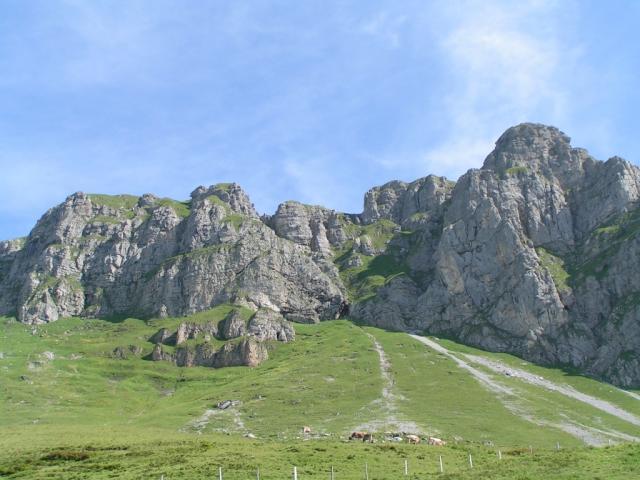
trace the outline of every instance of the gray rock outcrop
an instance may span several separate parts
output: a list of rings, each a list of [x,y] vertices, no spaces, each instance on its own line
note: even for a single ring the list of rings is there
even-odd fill
[[[155,345],[149,358],[154,361],[170,361],[181,367],[204,366],[214,368],[221,368],[229,366],[257,366],[268,358],[268,351],[264,341],[289,342],[295,340],[295,330],[289,321],[273,310],[261,309],[252,316],[247,325],[242,313],[237,309],[232,309],[220,323],[219,329],[213,322],[180,322],[175,331],[163,327],[148,339]],[[114,358],[126,358],[127,352],[122,346],[113,351]],[[212,342],[213,337],[223,340],[231,340],[216,348]],[[175,350],[171,352],[162,346],[176,346]],[[187,343],[187,340],[197,340],[194,342]]]
[[[364,207],[362,218],[363,223],[369,224],[381,219],[390,220],[397,224],[401,224],[407,221],[418,219],[427,215],[438,215],[443,205],[449,198],[455,183],[444,178],[431,175],[408,184],[400,181],[391,181],[382,186],[373,188],[365,194]]]
[[[133,357],[138,357],[142,354],[142,350],[139,346],[133,345],[126,346],[128,347],[120,346],[116,347],[111,354],[111,358],[123,360]]]
[[[293,330],[287,321],[314,322],[349,315],[364,323],[397,330],[445,335],[488,350],[509,352],[542,364],[568,366],[623,386],[640,386],[640,169],[619,157],[599,162],[582,149],[572,147],[568,136],[553,127],[527,123],[510,128],[502,135],[480,169],[471,169],[456,182],[432,175],[409,183],[393,181],[365,193],[363,214],[347,214],[291,201],[281,204],[274,215],[259,217],[245,192],[235,183],[196,188],[187,203],[145,195],[141,197],[75,194],[43,216],[26,239],[0,243],[0,315],[15,315],[23,323],[43,323],[67,316],[106,316],[123,314],[162,318],[188,315],[225,303],[247,307],[256,313],[247,323],[235,313],[205,332],[186,323],[176,332],[157,332],[152,357],[187,365],[250,362],[267,354],[261,341],[293,339]],[[206,343],[194,348],[182,342],[200,335],[236,340],[221,353]],[[179,345],[170,355],[161,345]]]
[[[293,341],[295,338],[295,331],[292,325],[276,312],[268,309],[260,309],[249,321],[247,329],[248,335],[254,337],[260,341],[275,340],[285,342]]]
[[[450,336],[488,350],[510,352],[545,365],[567,365],[624,386],[640,385],[640,315],[636,261],[638,208],[640,169],[617,157],[605,162],[595,161],[585,150],[572,148],[567,136],[555,128],[525,123],[503,133],[481,169],[469,171],[459,179],[443,209],[426,215],[441,219],[441,229],[428,236],[415,225],[411,236],[419,235],[404,258],[408,266],[405,277],[392,279],[379,289],[376,296],[353,306],[352,313],[361,321],[389,328]],[[401,223],[406,221],[399,207],[402,189],[395,183],[386,197],[386,207],[368,210]]]
[[[243,366],[256,367],[268,359],[268,351],[266,346],[261,342],[251,337],[247,337],[235,342],[227,342],[220,348],[216,350],[212,344],[207,342],[191,346],[186,345],[176,348],[174,353],[167,352],[161,344],[155,344],[151,356],[151,361],[166,361],[171,362],[180,367],[189,367],[200,366],[214,368],[222,368],[236,366]]]
[[[306,205],[291,200],[278,206],[276,213],[265,220],[272,227],[278,236],[285,238],[299,245],[305,246],[322,256],[332,256],[332,248],[340,249],[350,238],[349,226],[354,222],[360,222],[359,216],[340,213],[318,206]]]
[[[218,335],[217,325],[210,322],[202,324],[187,322],[181,322],[174,336],[175,340],[175,345],[180,345],[191,339],[195,339],[201,335],[207,337],[214,337]]]
[[[200,187],[193,192],[190,202],[178,202],[147,195],[142,197],[75,194],[43,216],[27,239],[19,247],[3,243],[0,253],[0,314],[15,314],[23,323],[44,323],[68,316],[106,316],[124,314],[143,316],[181,316],[208,309],[221,303],[236,303],[255,309],[266,307],[280,312],[286,316],[311,322],[337,317],[346,299],[336,268],[329,259],[315,258],[311,247],[295,243],[279,236],[258,217],[246,194],[235,184],[220,184],[208,188]]]
[[[245,335],[247,331],[246,322],[242,315],[238,310],[234,309],[220,322],[219,333],[220,338],[227,340],[243,336]]]

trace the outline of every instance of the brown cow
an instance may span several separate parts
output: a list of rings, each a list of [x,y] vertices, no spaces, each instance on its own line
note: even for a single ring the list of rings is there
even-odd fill
[[[438,446],[442,446],[446,445],[446,441],[443,440],[435,437],[429,437],[428,439],[428,443],[429,445]]]
[[[406,435],[406,437],[407,441],[411,444],[419,444],[420,442],[420,437],[416,435]]]
[[[367,432],[355,431],[350,435],[349,440],[360,439],[364,439],[365,435],[367,435]]]

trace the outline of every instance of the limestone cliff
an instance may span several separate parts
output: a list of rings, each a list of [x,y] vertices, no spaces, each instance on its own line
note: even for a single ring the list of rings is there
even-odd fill
[[[480,169],[470,170],[456,182],[432,175],[409,183],[394,181],[366,192],[363,214],[347,214],[291,201],[281,204],[273,215],[259,217],[245,193],[235,183],[196,188],[187,203],[145,195],[141,197],[75,194],[43,216],[26,239],[0,243],[0,314],[14,314],[24,323],[50,322],[64,316],[105,316],[124,314],[154,317],[186,315],[228,302],[260,312],[251,325],[230,317],[207,333],[220,338],[287,339],[290,332],[284,323],[272,322],[271,314],[301,322],[315,322],[349,314],[360,321],[386,328],[450,336],[483,348],[514,353],[537,363],[566,365],[624,386],[640,386],[640,169],[616,156],[603,163],[591,157],[585,150],[571,147],[569,138],[556,128],[535,124],[523,124],[506,130]],[[248,344],[215,358],[261,357],[259,348]],[[215,354],[203,348],[182,360],[198,357],[213,364]],[[181,336],[189,338],[191,326],[185,325]]]
[[[523,124],[510,129],[502,135],[481,169],[469,171],[459,179],[444,210],[424,209],[426,215],[440,215],[442,226],[435,236],[419,238],[408,255],[405,275],[389,279],[378,291],[376,295],[353,306],[354,315],[365,322],[393,329],[420,331],[455,337],[467,343],[495,351],[511,352],[538,363],[567,365],[625,386],[640,385],[640,280],[638,260],[640,213],[638,209],[640,169],[616,157],[605,162],[595,161],[585,150],[572,148],[566,135],[554,128],[541,125]],[[411,255],[421,254],[421,265],[410,264]],[[420,235],[420,228],[407,228],[406,236]],[[401,215],[395,219],[403,224],[408,219]]]
[[[315,256],[311,247],[297,244],[279,236],[259,218],[244,192],[235,183],[195,189],[189,202],[178,202],[147,195],[142,197],[75,194],[43,216],[20,248],[5,243],[0,248],[0,314],[15,314],[24,323],[44,323],[66,316],[107,316],[126,313],[142,316],[181,316],[207,309],[222,303],[232,303],[257,309],[265,306],[297,321],[314,322],[338,317],[345,300],[336,268],[330,261]]]

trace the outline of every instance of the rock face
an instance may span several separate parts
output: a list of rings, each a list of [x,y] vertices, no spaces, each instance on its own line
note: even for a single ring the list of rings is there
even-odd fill
[[[455,183],[441,177],[431,175],[408,184],[398,181],[392,181],[380,187],[374,187],[365,194],[364,207],[362,218],[363,223],[372,223],[380,219],[387,219],[399,224],[409,220],[418,218],[426,214],[437,214],[440,208],[449,197]]]
[[[276,312],[266,309],[261,309],[250,319],[247,330],[249,335],[255,337],[258,341],[275,340],[285,342],[293,341],[295,338],[295,331],[290,323],[283,318]]]
[[[191,339],[195,339],[200,335],[207,337],[213,337],[217,336],[218,332],[217,326],[212,323],[199,324],[195,323],[183,322],[179,326],[174,336],[175,341],[175,345],[180,345]]]
[[[288,201],[280,205],[273,217],[267,217],[266,221],[280,237],[285,238],[297,244],[306,246],[321,256],[332,257],[332,248],[341,248],[350,237],[348,230],[349,225],[354,222],[360,222],[359,216],[340,213],[318,206],[311,206],[292,201]]]
[[[268,352],[265,341],[289,342],[295,340],[295,331],[291,323],[278,313],[268,309],[261,309],[252,316],[247,327],[245,319],[237,309],[233,309],[220,323],[219,329],[213,322],[181,322],[175,331],[164,328],[159,329],[148,341],[155,344],[150,357],[152,361],[170,361],[181,367],[202,366],[216,368],[232,366],[257,366],[268,358]],[[222,340],[239,339],[234,341],[227,342],[217,349],[211,341],[215,337]],[[126,351],[119,346],[113,353],[114,358],[126,358]],[[174,353],[165,350],[163,346],[176,346]],[[196,340],[195,345],[187,344],[187,340]]]
[[[315,256],[312,248],[279,236],[258,217],[246,194],[235,184],[220,184],[208,188],[200,187],[193,192],[190,201],[183,203],[147,195],[142,197],[75,194],[43,216],[27,239],[17,245],[4,242],[0,247],[0,314],[15,314],[23,323],[45,323],[67,316],[106,316],[124,314],[143,316],[182,316],[210,308],[221,303],[234,303],[255,309],[270,308],[288,317],[311,322],[336,318],[346,300],[336,267],[328,260]]]
[[[272,216],[259,217],[245,193],[236,183],[197,188],[186,203],[145,195],[141,197],[74,194],[44,215],[26,239],[0,243],[0,313],[27,323],[49,322],[65,316],[107,316],[119,314],[164,317],[188,315],[226,302],[249,308],[257,313],[248,321],[233,313],[218,325],[181,325],[176,332],[157,332],[152,357],[187,364],[249,364],[266,355],[263,340],[291,341],[294,332],[286,321],[315,322],[348,314],[363,322],[390,329],[446,335],[485,349],[510,352],[537,363],[566,365],[623,386],[640,386],[640,169],[616,156],[603,163],[571,145],[568,137],[556,128],[535,124],[522,124],[506,130],[480,169],[470,170],[455,183],[433,175],[409,183],[394,181],[366,192],[363,214],[346,214],[320,207],[285,201]],[[206,342],[189,348],[184,340],[206,336],[235,340],[216,351]],[[163,350],[162,345],[177,345],[174,354]]]
[[[236,344],[226,344],[221,350],[217,352],[214,358],[213,367],[220,368],[230,366],[238,366],[242,365],[252,367],[257,366],[268,358],[268,354],[266,346],[262,343],[251,338],[247,338]]]
[[[210,343],[206,342],[193,346],[180,346],[172,353],[167,352],[161,344],[155,344],[151,356],[152,361],[169,361],[180,367],[190,367],[199,366],[215,368],[221,368],[235,366],[243,366],[256,367],[268,359],[268,351],[265,344],[251,337],[247,337],[235,342],[227,342],[218,350]]]
[[[604,162],[595,161],[585,150],[572,148],[567,136],[555,128],[525,123],[503,133],[480,170],[471,170],[460,178],[447,201],[426,209],[426,214],[442,226],[430,238],[423,233],[411,247],[406,274],[390,280],[377,291],[377,295],[352,307],[353,314],[367,323],[400,330],[422,331],[455,337],[464,342],[490,350],[511,352],[538,363],[568,365],[623,386],[640,386],[640,278],[637,252],[640,215],[638,208],[640,169],[616,157]],[[395,183],[383,197],[384,186],[371,196],[371,215],[385,215],[403,224],[408,220],[401,212],[404,207],[403,192]],[[413,225],[411,236],[422,230],[419,225]],[[417,256],[419,265],[411,262],[411,255]],[[384,197],[383,208],[377,206]]]
[[[227,340],[242,336],[246,334],[246,322],[238,310],[232,310],[220,324],[219,333],[220,338]]]
[[[225,343],[218,351],[209,343],[198,344],[194,347],[183,346],[177,349],[173,354],[164,351],[162,345],[158,344],[154,347],[151,358],[154,361],[170,361],[181,367],[201,366],[215,368],[220,368],[236,366],[243,366],[256,367],[268,359],[268,351],[264,344],[252,338],[246,338],[234,343]]]

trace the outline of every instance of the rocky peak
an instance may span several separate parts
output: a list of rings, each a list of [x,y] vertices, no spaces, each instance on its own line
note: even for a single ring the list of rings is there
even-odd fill
[[[613,216],[629,211],[638,207],[637,203],[640,198],[640,169],[636,166],[619,157],[613,157],[605,162],[595,162],[586,172],[587,174],[582,185],[572,193],[574,207],[575,225],[577,232],[580,236],[586,235],[599,224]]]
[[[12,254],[21,250],[24,246],[26,238],[20,238],[16,239],[3,241],[0,241],[0,257]]]
[[[317,251],[326,254],[330,254],[330,243],[327,237],[327,230],[325,224],[334,212],[323,207],[307,205],[294,201],[288,201],[279,205],[276,212],[269,220],[269,224],[279,236],[286,238],[298,244],[310,247],[313,251]]]
[[[387,219],[398,222],[403,199],[408,185],[404,182],[395,180],[381,186],[372,188],[365,194],[364,205],[364,210],[362,216],[365,224],[369,224],[381,219]]]
[[[156,195],[150,193],[146,193],[141,196],[138,202],[138,205],[143,208],[148,207],[150,207],[155,206],[159,199]]]
[[[355,215],[343,214],[321,206],[303,204],[295,201],[286,201],[278,206],[276,213],[269,217],[263,217],[263,221],[273,229],[279,237],[285,238],[297,244],[305,246],[325,257],[332,256],[331,247],[340,248],[349,238],[345,227],[360,219]]]
[[[503,177],[509,175],[535,173],[540,174],[550,179],[557,179],[563,187],[571,188],[583,178],[585,168],[588,168],[595,162],[584,149],[575,149],[570,146],[570,137],[554,127],[540,124],[524,123],[510,128],[503,133],[497,141],[495,148],[484,161],[482,170],[492,170]]]
[[[433,213],[441,211],[441,207],[450,196],[455,184],[443,177],[430,175],[410,183],[399,181],[391,181],[381,186],[370,189],[365,195],[362,219],[366,225],[382,219],[390,220],[398,224],[402,224],[418,213]]]
[[[67,239],[81,236],[83,226],[85,221],[92,217],[93,206],[88,196],[82,192],[78,192],[71,195],[61,204],[51,209],[39,220],[30,236],[34,237],[45,238],[48,243],[61,243]]]
[[[349,215],[318,206],[285,201],[274,215],[259,219],[248,197],[236,183],[196,188],[189,203],[152,196],[74,194],[45,214],[24,242],[0,243],[0,316],[15,313],[23,323],[44,323],[68,316],[103,316],[133,312],[146,316],[183,316],[228,303],[258,311],[252,318],[233,313],[220,325],[219,338],[238,338],[218,352],[209,341],[195,346],[177,340],[214,335],[217,327],[182,323],[176,332],[160,331],[154,338],[159,344],[182,343],[170,354],[157,345],[153,356],[185,365],[257,364],[267,353],[262,341],[289,341],[295,333],[287,321],[312,322],[335,318],[346,312],[362,322],[396,329],[446,335],[490,350],[511,352],[536,362],[568,364],[625,386],[640,384],[640,169],[616,156],[603,163],[571,145],[569,137],[554,127],[527,123],[510,128],[502,135],[480,169],[470,170],[455,183],[433,175],[411,182],[393,181],[366,192],[363,214]]]
[[[208,187],[200,186],[191,193],[192,202],[197,205],[207,199],[210,201],[216,201],[211,197],[215,197],[228,205],[236,213],[252,217],[258,218],[258,214],[248,196],[240,186],[236,183],[219,183]]]

